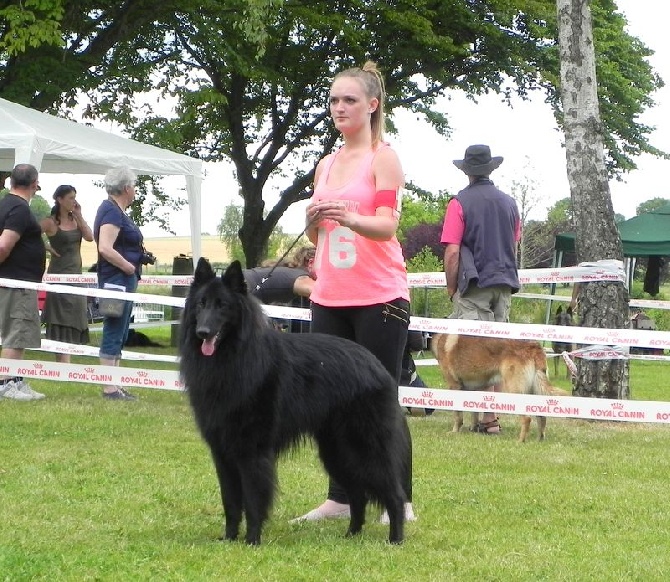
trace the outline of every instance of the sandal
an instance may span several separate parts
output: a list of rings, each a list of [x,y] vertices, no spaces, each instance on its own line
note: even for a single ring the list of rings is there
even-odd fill
[[[502,429],[499,424],[498,419],[487,422],[479,422],[470,429],[473,432],[490,435],[497,435],[501,433]]]

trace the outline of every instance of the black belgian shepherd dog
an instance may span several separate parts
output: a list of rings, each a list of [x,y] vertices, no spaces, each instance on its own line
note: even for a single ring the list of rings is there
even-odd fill
[[[234,261],[220,278],[216,276],[206,259],[199,259],[187,298],[180,329],[180,370],[200,432],[210,448],[219,481],[225,517],[225,540],[237,539],[243,514],[246,519],[246,543],[260,544],[262,527],[268,516],[276,489],[276,459],[279,453],[312,437],[318,446],[319,455],[328,473],[348,492],[351,514],[347,536],[358,534],[363,528],[367,499],[386,507],[390,521],[389,542],[403,542],[405,493],[403,489],[408,470],[409,442],[405,418],[398,403],[395,380],[372,354],[354,342],[323,334],[291,334],[272,329],[259,302],[248,294],[239,261]]]

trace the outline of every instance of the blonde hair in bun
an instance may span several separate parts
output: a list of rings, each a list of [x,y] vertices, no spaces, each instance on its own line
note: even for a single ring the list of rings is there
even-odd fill
[[[368,60],[361,68],[357,67],[347,69],[337,74],[335,79],[343,77],[353,77],[360,81],[366,95],[369,99],[376,98],[378,101],[378,106],[371,114],[370,120],[372,133],[372,144],[375,145],[383,139],[384,125],[385,121],[384,114],[385,87],[382,75],[374,61]]]

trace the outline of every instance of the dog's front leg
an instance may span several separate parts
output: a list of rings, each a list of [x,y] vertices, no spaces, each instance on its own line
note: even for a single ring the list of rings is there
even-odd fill
[[[235,464],[225,461],[222,453],[212,449],[212,454],[219,482],[222,504],[225,518],[224,531],[224,540],[235,541],[239,534],[239,530],[242,517],[242,486],[239,471]]]
[[[350,521],[348,530],[345,536],[350,537],[360,533],[365,520],[365,513],[367,502],[365,493],[359,490],[353,491],[351,489],[347,491],[347,496],[349,500],[350,510]]]
[[[260,545],[262,528],[268,517],[273,500],[276,480],[274,454],[270,451],[263,451],[256,457],[246,460],[240,467],[241,478],[247,529],[245,539],[246,543],[252,545]]]

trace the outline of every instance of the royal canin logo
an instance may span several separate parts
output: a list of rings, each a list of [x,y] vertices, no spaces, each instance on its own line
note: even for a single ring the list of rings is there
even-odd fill
[[[86,373],[90,374],[94,372],[95,370],[95,368],[93,367],[85,367],[84,369]]]
[[[488,402],[492,402],[495,401],[495,396],[493,395],[484,395],[483,400]]]
[[[550,406],[557,406],[558,404],[558,400],[554,399],[548,399],[547,401],[547,405]]]
[[[37,370],[40,370],[44,368],[43,364],[36,362],[33,363],[33,368]]]
[[[619,402],[616,402],[611,405],[614,410],[621,410],[624,408],[624,404]]]
[[[137,374],[140,377],[147,377],[149,375],[148,372],[144,371],[138,371]]]

